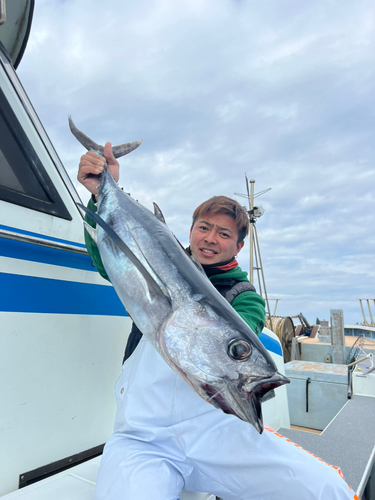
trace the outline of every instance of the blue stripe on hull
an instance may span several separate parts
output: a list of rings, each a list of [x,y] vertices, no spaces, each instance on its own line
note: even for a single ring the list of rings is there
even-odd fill
[[[19,275],[0,273],[0,311],[9,312],[56,314],[102,315],[115,316],[127,316],[125,309],[112,286],[98,285]]]
[[[128,316],[113,287],[109,286],[91,284],[20,275],[0,273],[0,311],[5,312],[35,313],[50,314]],[[267,334],[261,333],[259,339],[266,349],[282,357],[281,345]]]
[[[70,252],[62,250],[50,248],[34,244],[17,241],[3,238],[0,238],[0,256],[53,265],[78,269],[89,271],[96,271],[96,269],[93,265],[89,256]]]
[[[259,339],[267,350],[276,354],[280,356],[283,356],[281,346],[278,341],[277,341],[271,337],[264,333],[260,333]]]

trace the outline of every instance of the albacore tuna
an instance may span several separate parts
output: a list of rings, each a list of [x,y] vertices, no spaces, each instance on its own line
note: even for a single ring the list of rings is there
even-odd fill
[[[163,221],[158,209],[154,214],[133,199],[117,186],[106,166],[99,179],[99,194],[97,215],[80,205],[97,223],[96,233],[88,226],[91,236],[96,240],[104,267],[118,295],[131,318],[168,364],[204,399],[224,411],[252,424],[261,433],[263,429],[261,401],[268,392],[288,382],[287,378],[279,373],[270,355],[250,328],[212,285],[207,277],[187,255]],[[69,123],[74,136],[89,150],[103,155],[103,149],[76,128],[70,118]],[[140,145],[141,140],[112,148],[116,157],[126,154]]]

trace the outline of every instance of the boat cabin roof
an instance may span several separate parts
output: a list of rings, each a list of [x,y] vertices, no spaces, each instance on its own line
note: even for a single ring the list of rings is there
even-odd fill
[[[0,0],[0,42],[2,45],[1,49],[6,51],[15,69],[19,65],[26,47],[30,31],[34,8],[34,0]]]

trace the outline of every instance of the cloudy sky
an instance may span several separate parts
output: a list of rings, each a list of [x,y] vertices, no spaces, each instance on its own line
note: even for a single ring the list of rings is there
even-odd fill
[[[162,209],[169,225],[183,243],[187,243],[192,210],[211,195],[246,193],[245,174],[255,181],[255,193],[273,188],[256,200],[266,211],[256,224],[269,297],[280,298],[277,314],[291,316],[303,312],[309,321],[329,318],[331,308],[343,309],[346,325],[363,321],[357,297],[374,297],[375,213],[374,193],[375,183],[375,8],[372,0],[329,0],[323,1],[271,0],[259,3],[247,0],[106,0],[36,0],[33,24],[28,46],[18,70],[19,77],[84,202],[89,195],[74,181],[82,148],[72,137],[67,126],[67,116],[71,113],[77,126],[99,143],[109,140],[115,144],[143,138],[142,147],[122,160],[120,184],[147,207],[155,200]],[[249,270],[249,244],[239,254],[240,266]]]

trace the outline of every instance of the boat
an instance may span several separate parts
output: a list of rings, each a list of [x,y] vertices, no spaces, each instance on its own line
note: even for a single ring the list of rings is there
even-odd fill
[[[1,331],[0,368],[0,439],[2,452],[0,459],[0,495],[7,494],[30,482],[28,472],[36,480],[72,464],[98,456],[112,431],[115,406],[111,392],[120,369],[130,320],[111,286],[97,274],[86,251],[82,231],[82,216],[76,205],[80,199],[17,76],[16,70],[25,49],[33,14],[34,2],[29,0],[7,2],[0,18],[6,21],[0,27],[0,310]]]

